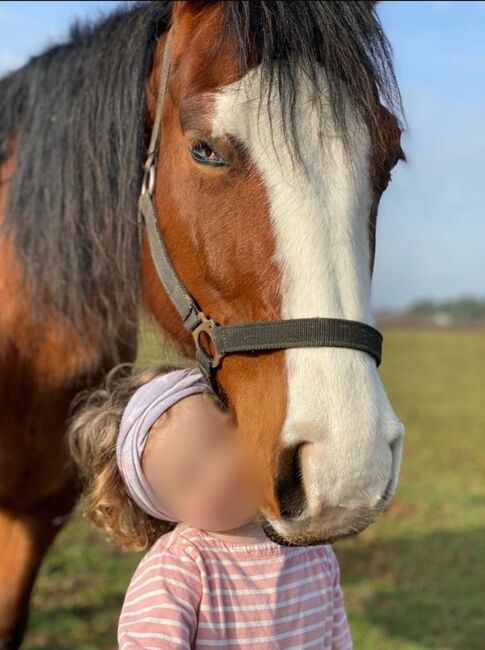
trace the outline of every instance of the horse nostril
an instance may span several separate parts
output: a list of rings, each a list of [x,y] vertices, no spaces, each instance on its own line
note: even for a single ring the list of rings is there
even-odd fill
[[[306,504],[306,498],[302,479],[300,451],[305,442],[301,442],[297,444],[280,450],[277,462],[275,491],[280,505],[280,517],[288,519],[293,519],[298,517],[304,509]]]
[[[398,452],[399,444],[401,444],[401,437],[397,437],[389,444],[391,449],[392,455],[392,462],[391,475],[383,493],[380,499],[380,502],[386,502],[390,499],[396,470],[396,465],[398,461]]]

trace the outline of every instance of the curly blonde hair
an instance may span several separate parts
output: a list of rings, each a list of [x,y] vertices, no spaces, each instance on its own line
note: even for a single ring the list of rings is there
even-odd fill
[[[121,363],[110,370],[100,388],[79,392],[71,404],[68,421],[67,438],[70,454],[79,472],[84,489],[84,508],[83,516],[108,533],[108,538],[122,549],[139,551],[147,549],[163,534],[173,529],[177,523],[157,519],[144,512],[128,495],[118,469],[116,457],[116,441],[123,412],[130,398],[137,389],[157,376],[173,370],[192,366],[171,364],[158,364],[135,372],[133,363]],[[212,398],[219,408],[224,408],[212,391],[202,393]]]

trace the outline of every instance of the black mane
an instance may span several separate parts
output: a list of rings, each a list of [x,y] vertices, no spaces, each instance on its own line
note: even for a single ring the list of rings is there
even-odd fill
[[[15,173],[11,185],[9,207],[4,226],[12,235],[35,301],[30,312],[42,322],[48,295],[54,308],[84,332],[83,324],[99,318],[109,339],[123,323],[136,322],[140,298],[141,261],[137,226],[137,204],[147,137],[145,126],[145,86],[158,36],[170,25],[171,1],[124,3],[98,21],[72,24],[68,43],[52,47],[0,81],[0,162],[6,160],[13,135],[17,135]],[[225,2],[219,39],[232,39],[244,73],[249,57],[263,63],[264,81],[280,93],[282,107],[293,107],[296,96],[298,66],[302,65],[317,88],[317,64],[324,65],[329,81],[331,107],[344,140],[347,134],[342,83],[368,126],[379,136],[375,107],[377,95],[397,114],[400,109],[400,99],[392,68],[390,47],[368,2],[235,1]],[[290,111],[290,133],[295,133]]]
[[[303,69],[310,80],[315,104],[322,111],[324,103],[329,104],[339,134],[342,138],[347,150],[350,143],[348,116],[345,106],[350,101],[378,144],[384,144],[377,105],[381,101],[399,120],[403,115],[401,98],[393,67],[391,46],[383,31],[371,2],[356,0],[335,1],[275,0],[250,0],[246,2],[226,2],[223,27],[213,49],[216,54],[223,40],[228,39],[236,46],[242,76],[246,72],[248,59],[261,64],[262,69],[260,98],[265,87],[277,93],[282,113],[282,121],[295,153],[299,156],[298,139],[294,110],[298,94],[298,79]],[[322,66],[325,72],[327,85],[323,94],[320,78]]]

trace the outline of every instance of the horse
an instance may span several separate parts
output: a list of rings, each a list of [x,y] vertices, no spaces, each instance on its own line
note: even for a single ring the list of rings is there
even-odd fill
[[[393,68],[391,47],[371,2],[276,2],[236,1],[127,2],[92,22],[73,22],[66,42],[52,46],[0,80],[0,520],[0,648],[19,648],[25,632],[31,591],[44,555],[81,496],[81,486],[69,458],[65,437],[69,406],[77,392],[99,385],[111,366],[136,359],[140,318],[148,313],[188,362],[194,359],[194,342],[158,278],[139,219],[138,202],[149,135],[155,116],[160,68],[168,33],[172,39],[171,68],[163,108],[154,197],[160,229],[177,273],[204,311],[224,324],[316,316],[358,320],[372,326],[371,291],[378,205],[394,166],[405,157],[400,141],[404,122],[402,103]],[[332,347],[303,347],[226,355],[216,377],[253,449],[265,480],[260,509],[275,541],[297,545],[327,543],[366,529],[394,495],[400,470],[404,427],[391,406],[373,359],[365,351]]]

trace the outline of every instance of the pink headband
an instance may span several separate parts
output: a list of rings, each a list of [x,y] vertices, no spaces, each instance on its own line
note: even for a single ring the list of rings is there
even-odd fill
[[[183,398],[189,395],[212,390],[197,368],[181,368],[159,375],[136,390],[125,408],[121,421],[117,440],[116,455],[118,467],[128,493],[138,506],[153,517],[163,520],[174,522],[178,520],[163,510],[142,471],[141,460],[150,428],[163,412]]]

